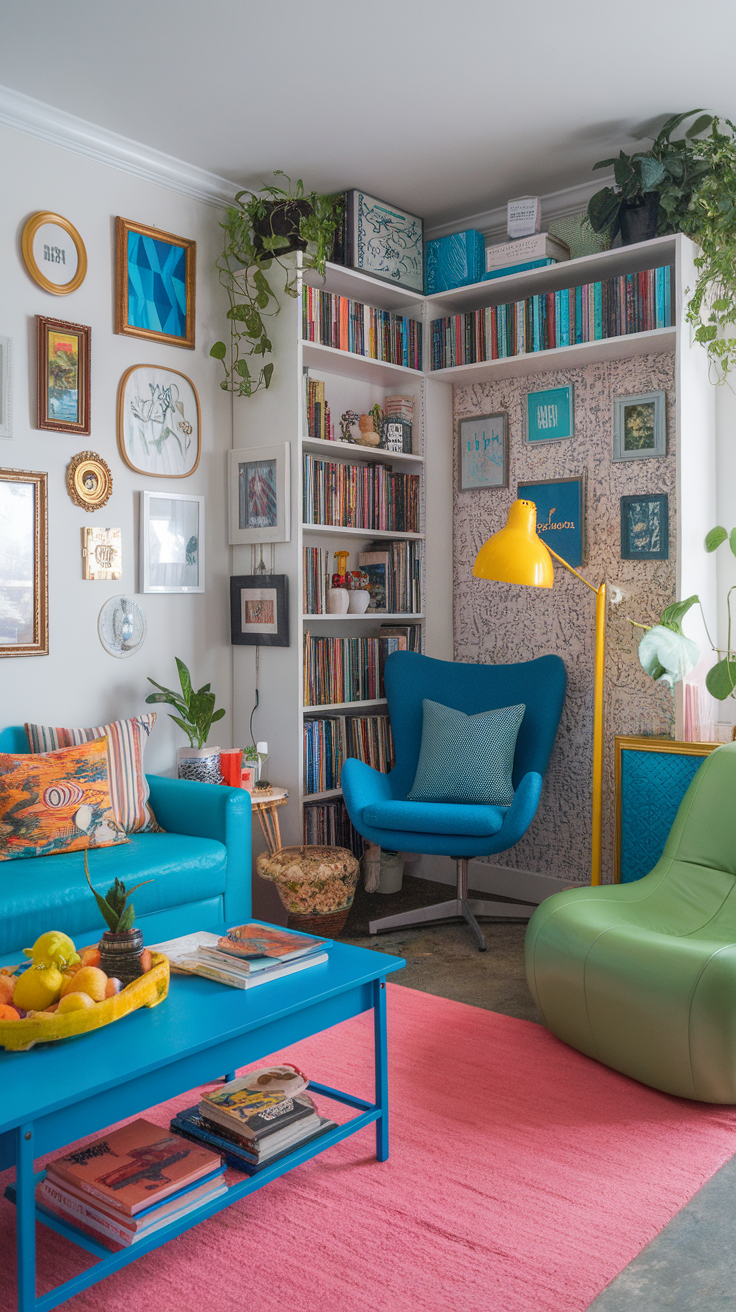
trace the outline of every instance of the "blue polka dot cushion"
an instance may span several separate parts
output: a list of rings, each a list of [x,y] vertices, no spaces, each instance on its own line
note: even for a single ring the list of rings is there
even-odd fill
[[[513,802],[512,773],[516,740],[526,707],[521,704],[468,715],[461,711],[424,699],[422,739],[416,775],[407,799],[412,801],[507,806]]]

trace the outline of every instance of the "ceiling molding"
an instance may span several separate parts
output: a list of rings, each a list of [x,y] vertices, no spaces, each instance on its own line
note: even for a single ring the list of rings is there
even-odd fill
[[[546,224],[555,219],[578,213],[586,209],[589,199],[604,186],[613,185],[614,181],[613,175],[600,175],[583,183],[542,196],[542,223]],[[468,229],[480,230],[491,243],[507,240],[507,209],[504,205],[494,209],[470,215],[446,224],[425,229],[425,241]]]
[[[234,182],[70,114],[7,87],[0,87],[0,123],[99,162],[174,190],[211,205],[222,206],[230,202],[239,188]]]

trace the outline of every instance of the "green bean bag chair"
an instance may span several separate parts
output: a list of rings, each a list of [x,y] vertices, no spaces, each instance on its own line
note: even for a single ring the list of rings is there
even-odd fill
[[[578,1050],[623,1073],[664,1092],[707,1102],[736,1105],[736,743],[720,747],[704,760],[681,803],[661,858],[650,874],[633,883],[571,889],[544,900],[530,920],[526,940],[527,979],[542,1018],[552,1032]]]

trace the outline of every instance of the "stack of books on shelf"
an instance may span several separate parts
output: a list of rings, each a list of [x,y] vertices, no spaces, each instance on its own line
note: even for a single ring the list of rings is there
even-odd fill
[[[342,847],[351,851],[359,859],[363,856],[364,840],[351,823],[342,798],[334,798],[316,802],[305,803],[303,810],[303,842],[308,845],[325,845]]]
[[[302,313],[302,336],[307,341],[351,352],[385,362],[420,370],[422,366],[422,325],[419,321],[378,309],[338,295],[306,286],[303,290]]]
[[[155,950],[168,956],[172,971],[197,975],[242,989],[258,986],[326,962],[328,958],[329,940],[255,923],[230,928],[224,936],[201,931],[156,945]]]
[[[329,405],[325,397],[325,381],[309,379],[308,369],[304,368],[305,398],[306,435],[311,438],[326,440],[334,440],[334,428],[332,422]]]
[[[570,250],[566,243],[550,233],[537,233],[498,244],[487,246],[485,252],[486,272],[484,276],[485,280],[508,276],[515,273],[548,266],[570,258]]]
[[[171,1129],[188,1140],[213,1147],[223,1154],[228,1164],[249,1174],[256,1173],[298,1147],[336,1127],[336,1123],[321,1115],[307,1092],[308,1080],[296,1067],[286,1064],[254,1071],[203,1095],[198,1104],[176,1115],[171,1123]]]
[[[421,613],[421,543],[404,541],[388,542],[378,543],[372,551],[358,553],[357,564],[368,576],[371,599],[367,615]],[[326,594],[331,584],[331,565],[334,553],[331,549],[303,547],[303,600],[304,614],[326,614]],[[415,629],[414,634],[417,645],[410,641],[406,644],[410,650],[421,650],[421,630]]]
[[[379,695],[380,660],[379,653],[379,640],[375,638],[354,638],[314,637],[308,631],[304,637],[304,706],[331,705],[352,702],[375,700]]]
[[[339,788],[342,766],[349,757],[356,758],[384,773],[393,768],[394,750],[389,718],[385,715],[366,715],[346,716],[342,715],[322,718],[310,718],[305,720],[303,728],[304,744],[304,789],[307,794],[319,793]]]
[[[193,1146],[178,1135],[140,1118],[48,1163],[45,1178],[36,1187],[36,1206],[64,1220],[111,1251],[120,1251],[144,1239],[167,1224],[180,1219],[204,1203],[227,1193],[221,1154],[201,1144]]]
[[[466,313],[434,320],[431,325],[432,369],[440,369],[638,333],[672,326],[672,268],[665,266],[563,290],[539,294],[514,303],[492,306]]]
[[[333,556],[332,550],[324,548],[303,547],[303,610],[305,614],[326,614],[326,593],[330,586],[331,563]]]
[[[390,464],[367,462],[354,464],[339,460],[325,460],[304,452],[303,521],[307,524],[335,525],[398,532],[417,532],[419,519],[419,475],[392,472]]]

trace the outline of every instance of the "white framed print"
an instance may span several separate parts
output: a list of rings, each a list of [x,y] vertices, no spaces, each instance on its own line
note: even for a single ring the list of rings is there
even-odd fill
[[[140,591],[144,593],[201,593],[205,591],[205,500],[203,496],[142,491],[140,505]]]
[[[12,439],[12,342],[10,337],[0,337],[0,439]]]
[[[285,442],[269,446],[242,448],[229,452],[229,544],[270,543],[290,541],[290,442]]]

